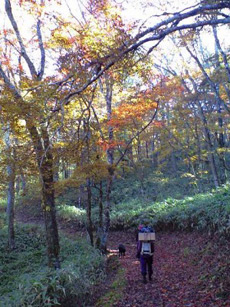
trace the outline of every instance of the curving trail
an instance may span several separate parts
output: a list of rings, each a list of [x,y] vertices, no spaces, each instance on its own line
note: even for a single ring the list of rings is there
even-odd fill
[[[119,244],[123,243],[126,247],[127,252],[125,257],[120,260],[120,264],[125,268],[127,284],[121,300],[109,306],[120,307],[206,307],[230,307],[230,241],[223,240],[215,237],[211,239],[205,233],[189,232],[178,232],[156,233],[156,238],[153,271],[153,280],[143,285],[142,278],[140,271],[140,264],[136,257],[136,247],[135,234],[130,232],[121,232],[115,231],[110,233],[108,244],[108,248],[116,252]],[[100,286],[97,295],[95,295],[95,302],[104,292],[109,291],[109,285],[114,277],[112,272],[108,278],[107,283]],[[77,225],[72,224],[68,225],[60,223],[63,231],[69,235],[76,237],[76,233]],[[30,223],[41,224],[41,219],[30,220],[23,214],[17,214],[17,220],[23,223]],[[105,304],[96,306],[104,307]]]
[[[227,267],[228,262],[223,264],[223,260],[228,261],[225,256],[229,251],[229,246],[223,246],[221,254],[218,252],[220,247],[215,242],[210,240],[205,234],[202,235],[195,232],[191,233],[181,233],[177,232],[169,233],[157,234],[157,239],[155,245],[153,281],[143,284],[142,277],[140,273],[140,262],[135,258],[136,252],[136,245],[134,233],[114,232],[110,234],[109,245],[109,249],[116,249],[119,243],[125,244],[127,251],[125,258],[120,259],[120,263],[125,269],[126,273],[127,285],[122,300],[115,303],[113,306],[120,307],[156,306],[163,307],[181,307],[179,306],[198,307],[206,306],[215,307],[230,306],[230,298],[217,297],[220,290],[220,279],[217,280],[213,277],[223,265]]]

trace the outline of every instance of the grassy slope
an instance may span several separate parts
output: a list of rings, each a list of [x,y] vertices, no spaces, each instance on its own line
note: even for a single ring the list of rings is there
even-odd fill
[[[146,196],[141,196],[134,192],[135,185],[131,185],[129,190],[126,182],[121,189],[121,183],[115,185],[113,193],[113,202],[111,216],[111,230],[118,230],[134,228],[139,224],[148,224],[155,227],[157,231],[162,230],[204,230],[210,233],[217,233],[228,237],[230,234],[230,185],[226,184],[217,190],[212,190],[209,192],[187,196],[179,195],[179,191],[175,192],[179,198],[166,197],[163,201],[161,196],[159,201],[151,199],[150,190]],[[73,206],[67,206],[63,205],[59,207],[58,214],[59,218],[67,222],[71,222],[75,221],[75,225],[83,225],[85,220],[85,212]],[[93,208],[93,220],[97,221],[98,212],[97,208]],[[168,184],[168,190],[173,189]],[[121,198],[119,202],[117,198]]]
[[[193,196],[189,196],[179,200],[178,199],[168,198],[166,200],[159,202],[154,202],[136,199],[115,205],[112,212],[112,228],[123,228],[135,227],[140,223],[153,225],[158,230],[180,229],[187,230],[197,229],[200,230],[207,230],[210,232],[215,232],[226,235],[230,234],[230,185],[226,185],[217,190],[202,194],[197,194]]]

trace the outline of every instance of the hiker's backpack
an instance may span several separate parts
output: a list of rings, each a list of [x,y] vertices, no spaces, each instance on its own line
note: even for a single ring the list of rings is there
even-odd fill
[[[151,250],[151,243],[149,242],[143,242],[145,241],[142,242],[141,255],[152,256],[153,254]]]
[[[148,226],[149,227],[142,227],[139,232],[138,235],[138,240],[142,243],[141,247],[141,251],[140,254],[145,257],[147,258],[153,255],[153,253],[151,249],[151,246],[153,242],[155,239],[155,232],[153,228]]]

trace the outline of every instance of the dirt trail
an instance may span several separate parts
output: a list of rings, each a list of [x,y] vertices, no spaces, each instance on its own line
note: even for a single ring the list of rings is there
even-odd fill
[[[108,241],[108,248],[112,250],[117,250],[119,243],[125,244],[127,250],[125,258],[120,259],[121,266],[125,269],[126,275],[127,285],[121,300],[110,306],[117,307],[186,307],[201,307],[205,306],[212,307],[230,307],[230,260],[229,256],[230,248],[230,242],[225,241],[222,243],[217,239],[211,239],[205,234],[194,232],[190,233],[174,232],[157,234],[156,238],[153,269],[153,280],[143,285],[140,269],[140,263],[136,257],[136,244],[134,232],[111,232]],[[65,233],[76,236],[76,225],[71,225],[60,227]],[[16,216],[19,221],[28,223],[28,219],[23,216]],[[29,221],[32,223],[41,224],[40,218]],[[109,292],[109,282],[102,287]],[[100,290],[101,294],[105,291]]]
[[[218,256],[218,250],[213,250],[209,239],[206,235],[202,235],[195,233],[181,233],[177,232],[161,234],[157,236],[155,247],[153,280],[143,285],[142,278],[140,271],[140,264],[136,256],[136,246],[134,234],[119,232],[115,232],[110,235],[109,246],[110,249],[116,249],[119,243],[125,244],[127,251],[125,258],[120,259],[121,264],[125,269],[126,273],[127,285],[122,300],[112,305],[117,307],[154,306],[166,307],[195,306],[199,307],[204,306],[230,306],[230,298],[223,300],[223,298],[218,298],[219,284],[214,282],[211,285],[209,278],[218,266],[221,266],[222,259]]]

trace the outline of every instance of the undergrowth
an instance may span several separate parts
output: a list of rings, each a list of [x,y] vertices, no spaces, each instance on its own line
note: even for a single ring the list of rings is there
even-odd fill
[[[46,264],[46,255],[44,235],[40,228],[30,225],[21,227],[17,226],[16,233],[16,249],[10,252],[7,250],[7,232],[5,228],[0,230],[0,282],[1,286],[0,293],[0,306],[4,307],[33,306],[73,306],[86,305],[90,302],[92,289],[96,283],[102,281],[105,277],[105,263],[104,258],[83,239],[75,241],[61,237],[61,250],[60,254],[61,264],[61,269],[57,270],[48,268]]]
[[[136,227],[139,223],[152,225],[158,230],[194,230],[207,230],[210,234],[217,233],[229,237],[230,233],[230,187],[228,183],[226,185],[216,190],[203,194],[197,194],[193,196],[186,197],[180,200],[169,198],[161,202],[147,202],[139,199],[135,199],[131,201],[121,203],[113,207],[111,217],[111,225],[112,229],[126,229]]]

